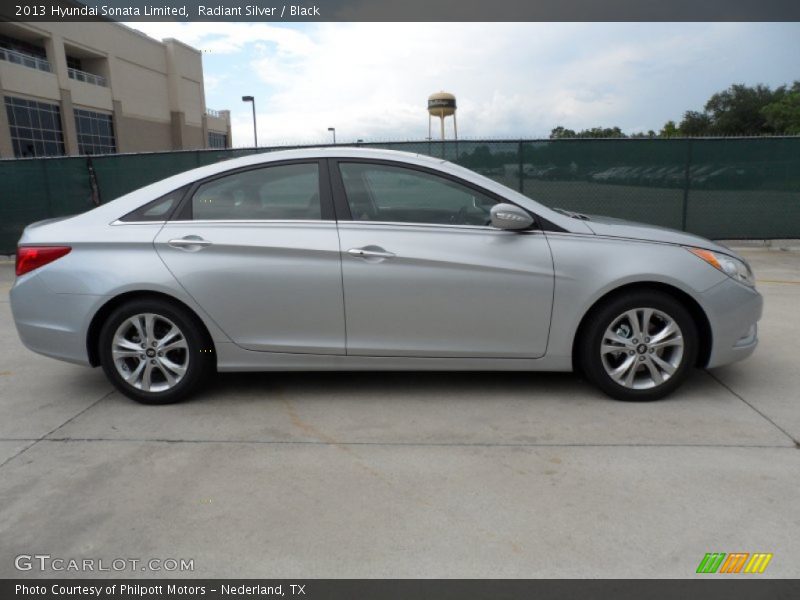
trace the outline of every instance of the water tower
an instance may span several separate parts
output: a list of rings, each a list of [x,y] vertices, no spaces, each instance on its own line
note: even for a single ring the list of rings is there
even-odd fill
[[[456,97],[452,94],[443,91],[430,95],[428,99],[429,125],[429,134],[428,138],[431,139],[431,121],[433,117],[439,117],[441,126],[441,139],[445,140],[445,126],[444,122],[446,117],[452,116],[454,125],[454,136],[457,141],[456,102]]]

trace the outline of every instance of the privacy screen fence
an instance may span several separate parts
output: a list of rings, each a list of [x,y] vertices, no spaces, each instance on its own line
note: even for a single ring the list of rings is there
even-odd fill
[[[603,139],[369,143],[361,146],[393,149],[443,157],[490,177],[544,204],[590,214],[601,214],[685,230],[716,239],[800,238],[800,137],[772,138],[676,139]],[[12,160],[0,161],[0,254],[13,253],[23,227],[34,221],[81,212],[152,182],[189,169],[253,153],[287,149],[275,148],[184,151],[146,154]]]

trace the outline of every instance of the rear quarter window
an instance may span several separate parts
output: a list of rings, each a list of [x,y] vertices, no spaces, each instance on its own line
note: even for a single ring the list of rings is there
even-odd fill
[[[184,186],[150,202],[118,219],[123,222],[161,222],[169,219],[185,194],[187,190],[188,186]]]

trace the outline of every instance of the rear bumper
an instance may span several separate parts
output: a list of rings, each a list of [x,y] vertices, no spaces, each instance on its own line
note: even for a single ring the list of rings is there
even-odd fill
[[[73,363],[90,366],[86,342],[89,323],[97,307],[103,303],[105,297],[92,295],[74,294],[56,294],[46,287],[36,273],[32,273],[19,279],[10,291],[10,304],[14,320],[20,339],[27,348],[39,354]]]
[[[746,358],[752,354],[758,343],[757,322],[762,316],[763,298],[755,289],[749,288],[729,278],[703,293],[702,301],[710,322],[712,333],[712,347],[707,367],[712,368],[732,363]]]

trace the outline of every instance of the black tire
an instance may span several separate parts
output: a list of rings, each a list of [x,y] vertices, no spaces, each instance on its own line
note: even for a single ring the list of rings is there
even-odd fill
[[[683,383],[696,364],[699,344],[697,327],[690,313],[682,303],[671,295],[654,290],[641,290],[612,297],[593,308],[586,320],[578,342],[577,354],[580,369],[587,378],[610,397],[625,401],[650,401],[662,398],[671,393]],[[653,309],[657,312],[651,321],[651,330],[655,331],[658,326],[665,326],[663,315],[673,320],[679,329],[683,344],[682,353],[678,351],[677,345],[666,348],[652,348],[643,341],[650,341],[649,336],[642,340],[630,335],[630,321],[617,319],[628,311],[640,310]],[[607,329],[617,325],[621,328],[614,330],[629,343],[622,352],[602,354],[601,349]],[[606,366],[623,368],[626,360],[631,360],[635,380],[628,386],[615,380],[607,370]],[[654,354],[663,362],[667,362],[674,371],[670,375],[649,358]],[[651,366],[657,370],[664,379],[661,383],[656,383],[656,377],[652,375]],[[646,385],[653,383],[653,387],[637,389],[633,386]],[[625,373],[630,374],[630,369],[625,369]],[[633,344],[635,338],[639,344]]]
[[[195,316],[176,304],[156,298],[130,300],[116,308],[107,318],[100,331],[98,352],[103,370],[108,378],[120,392],[142,404],[169,404],[185,399],[197,390],[215,369],[213,346],[206,332]],[[185,348],[172,349],[160,354],[153,348],[153,356],[144,353],[151,349],[142,345],[139,357],[119,358],[116,364],[112,352],[115,337],[123,325],[128,333],[123,340],[126,344],[132,341],[136,344],[142,341],[137,334],[137,329],[128,321],[137,315],[155,315],[153,321],[154,341],[161,332],[173,331],[170,326],[174,325],[185,342]],[[121,375],[120,368],[132,374],[143,361],[142,373],[150,366],[147,386],[139,382],[140,387],[130,383]],[[186,367],[182,373],[166,368],[164,364]],[[177,381],[171,385],[167,378],[167,373]],[[165,344],[166,348],[173,344]]]

